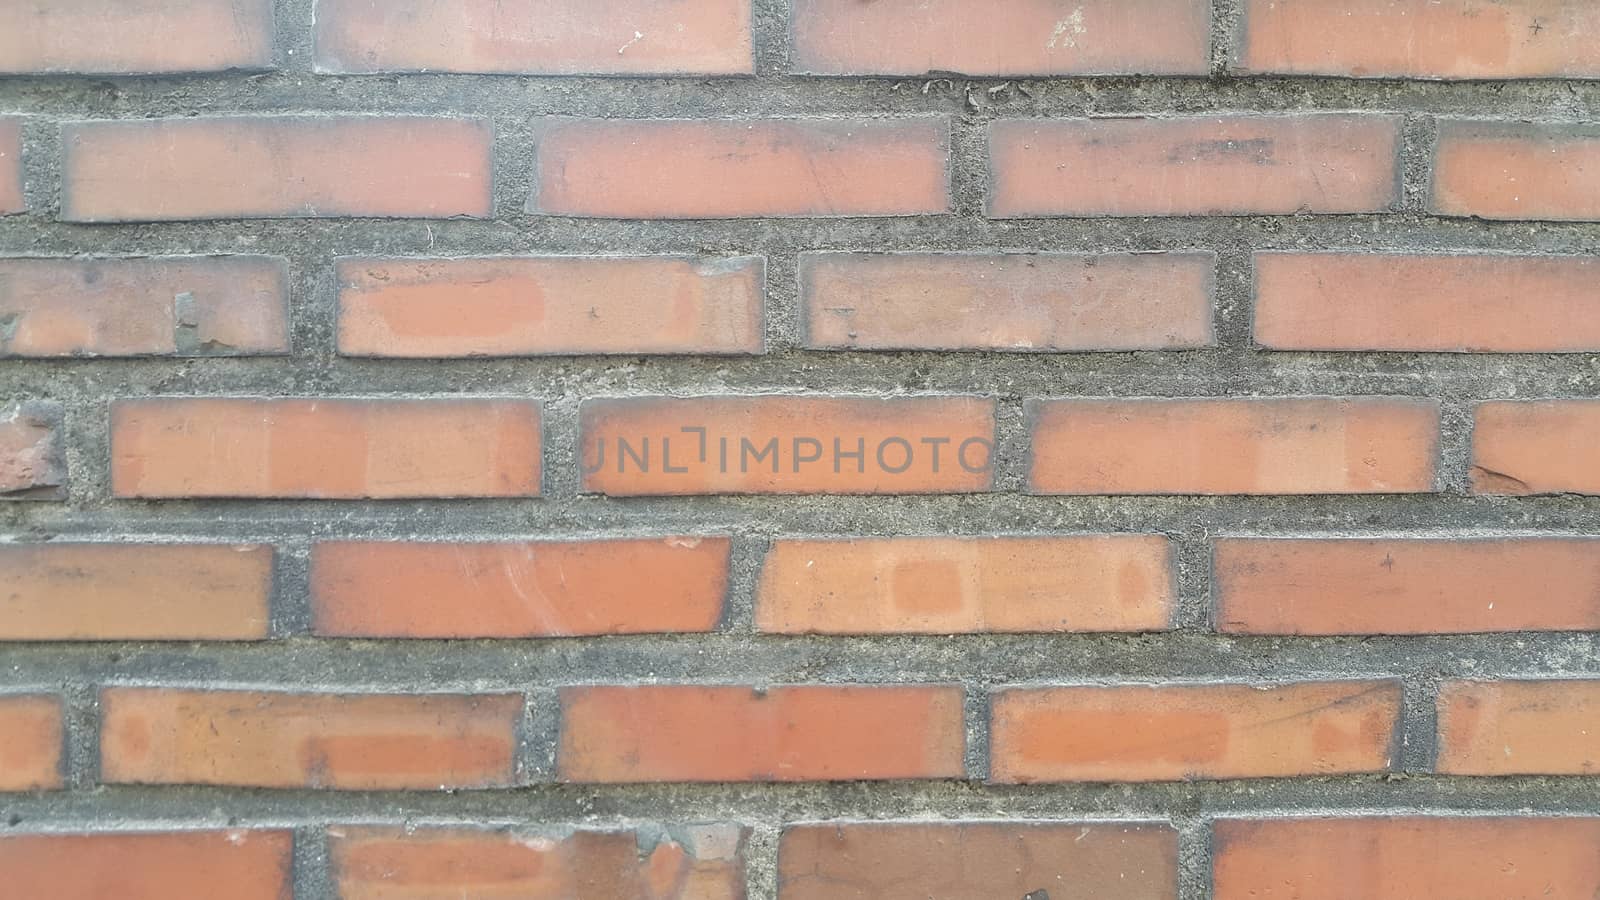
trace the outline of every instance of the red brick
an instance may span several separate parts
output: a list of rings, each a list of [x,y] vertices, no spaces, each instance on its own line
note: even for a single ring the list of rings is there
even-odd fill
[[[282,354],[290,351],[288,324],[288,269],[283,258],[255,256],[122,259],[0,258],[0,279],[8,288],[0,297],[0,355],[31,357],[134,356],[226,356]]]
[[[535,4],[505,4],[497,0],[319,0],[316,11],[316,60],[319,71],[340,73],[395,72],[462,72],[467,73],[724,75],[753,73],[750,0],[686,0],[664,4],[654,0],[557,0]]]
[[[1000,218],[1054,216],[1168,216],[1378,212],[1390,210],[1398,198],[1399,119],[1395,116],[1315,114],[1287,116],[1237,116],[1194,118],[1021,119],[998,121],[989,126],[990,216]]]
[[[457,543],[325,542],[313,548],[311,588],[315,630],[317,634],[350,637],[448,638],[493,638],[712,631],[721,618],[728,585],[730,541],[726,538],[669,537],[653,539],[556,542]]]
[[[1436,401],[1405,398],[1368,397],[1364,398],[1239,398],[1028,401],[1027,408],[1032,425],[1031,491],[1048,494],[1327,494],[1431,492],[1440,414]]]
[[[60,543],[0,546],[0,640],[253,640],[268,637],[274,549],[260,545]]]
[[[66,497],[67,464],[65,459],[61,433],[64,412],[59,404],[47,401],[25,401],[0,409],[0,500],[56,500]]]
[[[0,117],[0,216],[22,212],[27,208],[24,192],[21,119]],[[0,17],[5,13],[0,10]]]
[[[1155,535],[1089,535],[1081,536],[981,538],[868,538],[777,541],[765,558],[756,604],[757,629],[777,633],[869,634],[916,633],[1118,631],[1159,631],[1168,629],[1175,597],[1172,548],[1166,538]]]
[[[1215,588],[1218,599],[1218,627],[1222,632],[1264,634],[1404,634],[1600,630],[1600,541],[1580,538],[1441,539],[1225,539],[1215,543]]]
[[[523,696],[512,694],[457,695],[314,694],[153,688],[109,688],[101,691],[101,776],[109,784],[185,784],[365,790],[435,790],[510,786],[515,783],[516,732],[522,715]]]
[[[1449,254],[1289,253],[1256,253],[1255,340],[1266,348],[1284,350],[1363,350],[1455,352],[1579,352],[1600,350],[1600,262],[1588,257]]]
[[[0,836],[0,867],[12,896],[64,900],[207,900],[225,895],[230,900],[285,900],[291,896],[293,837],[291,830],[238,830],[220,831],[57,833]]]
[[[1600,680],[1516,680],[1512,681],[1453,681],[1441,686],[1438,704],[1439,745],[1437,771],[1452,775],[1600,775]]]
[[[65,151],[61,218],[81,222],[159,221],[240,218],[343,217],[438,218],[491,215],[490,125],[480,120],[404,116],[236,117],[83,122],[62,126]]]
[[[998,691],[992,699],[991,744],[991,779],[998,783],[1086,781],[1161,781],[1308,776],[1385,771],[1392,766],[1402,692],[1397,681],[1346,681],[1278,684],[1178,684],[1017,688]]]
[[[521,258],[408,260],[344,259],[338,262],[340,286],[339,346],[342,353],[355,356],[449,357],[566,354],[748,354],[763,351],[764,259],[760,257],[704,258],[670,257],[545,257]]]
[[[1214,823],[1214,897],[1219,900],[1403,900],[1430,897],[1472,900],[1592,897],[1600,890],[1600,818],[1474,817],[1399,817],[1395,818],[1320,818],[1252,820],[1223,819]]]
[[[1583,126],[1464,122],[1440,122],[1430,209],[1440,215],[1515,220],[1600,220],[1600,132]]]
[[[326,399],[174,398],[118,401],[112,408],[112,473],[114,494],[123,497],[283,497],[370,499],[449,497],[521,497],[538,495],[540,483],[540,418],[538,404],[529,401],[476,399],[398,400]]]
[[[595,900],[741,900],[745,898],[743,862],[744,829],[735,825],[712,824],[671,827],[666,835],[644,830],[580,830],[561,835],[460,828],[446,829],[330,828],[332,866],[341,900],[382,900],[401,897],[448,897],[591,898]]]
[[[981,76],[1036,75],[1152,74],[1202,75],[1209,73],[1210,4],[1204,0],[1000,0],[977,4],[962,0],[797,0],[791,16],[796,70],[816,74],[913,75],[940,72],[957,72]]]
[[[963,696],[960,687],[936,685],[853,686],[783,686],[759,689],[744,686],[636,685],[570,687],[561,690],[562,719],[558,767],[562,781],[598,783],[753,781],[772,782],[959,778],[964,774]]]
[[[845,896],[862,900],[903,900],[933,896],[945,900],[988,900],[992,898],[1047,900],[1177,900],[1177,833],[1167,825],[1145,823],[988,821],[879,823],[828,822],[790,826],[782,833],[778,862],[779,900],[836,900]]]
[[[1348,76],[1453,79],[1489,79],[1600,76],[1600,44],[1592,38],[1600,29],[1600,8],[1570,0],[1342,0],[1336,4],[1310,0],[1249,0],[1244,11],[1243,51],[1235,61],[1247,72]]]
[[[1600,495],[1600,400],[1553,400],[1549,401],[1503,401],[1478,404],[1475,411],[1471,476],[1472,491],[1481,494],[1523,495],[1566,493]]]
[[[528,213],[630,219],[703,219],[759,217],[899,216],[943,213],[949,210],[950,124],[943,116],[888,119],[821,119],[677,120],[551,119],[537,127],[538,167]]]
[[[158,2],[129,2],[125,0],[49,0],[45,2],[19,2],[0,5],[0,74],[86,73],[91,74],[145,74],[273,68],[275,32],[272,0],[162,0]]]
[[[594,400],[583,403],[580,414],[583,490],[617,496],[766,493],[907,494],[987,491],[993,480],[994,402],[976,397],[875,397],[766,396],[658,397]]]
[[[801,256],[800,278],[807,319],[807,347],[827,349],[898,350],[902,349],[1062,351],[1188,349],[1213,345],[1212,308],[1215,257],[1212,253],[1091,255],[1047,253],[814,253]]]
[[[64,728],[62,702],[54,696],[6,694],[0,696],[0,791],[27,791],[60,788],[64,786]],[[0,860],[4,857],[4,842],[0,838]],[[9,869],[0,862],[0,871],[6,871],[10,884]]]

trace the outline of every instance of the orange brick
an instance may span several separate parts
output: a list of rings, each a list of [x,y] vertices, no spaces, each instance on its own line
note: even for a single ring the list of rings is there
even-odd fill
[[[1209,73],[1210,4],[1204,0],[1081,0],[1068,4],[1055,0],[994,0],[980,5],[958,0],[880,0],[868,4],[854,0],[797,0],[791,17],[796,70],[816,74],[916,75],[938,72],[957,72],[981,76],[1099,74],[1205,74]]]
[[[0,74],[86,73],[91,74],[145,74],[273,68],[274,20],[272,0],[164,0],[155,3],[120,0],[51,0],[37,3],[7,3],[0,6]]]
[[[522,258],[414,260],[344,259],[338,262],[340,285],[339,347],[343,354],[358,356],[446,357],[563,354],[749,354],[763,351],[764,258],[754,256],[713,259],[676,257],[546,257]]]
[[[1256,253],[1255,339],[1259,345],[1279,350],[1360,350],[1462,352],[1580,352],[1600,349],[1600,262],[1588,257],[1340,253],[1267,253]]]
[[[963,695],[960,687],[935,685],[854,686],[784,686],[762,689],[740,686],[638,685],[569,687],[561,690],[562,717],[558,769],[562,781],[600,783],[753,781],[772,782],[958,778],[964,775]]]
[[[993,472],[994,402],[974,397],[875,398],[798,396],[727,396],[690,398],[652,397],[586,401],[580,409],[583,489],[615,496],[765,493],[820,493],[897,494],[978,492],[990,488]]]
[[[1028,401],[1027,408],[1032,425],[1031,491],[1046,494],[1324,494],[1428,492],[1432,490],[1439,419],[1438,403],[1431,400],[1373,397],[1365,398],[1307,398],[1067,400]]]
[[[293,836],[290,830],[238,830],[220,831],[57,833],[0,836],[0,867],[12,896],[61,900],[207,900],[226,895],[230,900],[283,900],[291,896]]]
[[[1218,627],[1222,632],[1265,634],[1420,634],[1578,630],[1600,630],[1600,608],[1592,599],[1600,593],[1600,541],[1580,538],[1446,539],[1225,539],[1215,543],[1215,587],[1218,598]]]
[[[20,119],[0,117],[0,216],[22,212],[27,208],[23,190],[24,184],[22,168],[22,139]],[[0,16],[6,14],[0,10]]]
[[[540,417],[537,403],[513,400],[463,399],[416,400],[178,398],[116,402],[112,409],[113,492],[120,497],[223,497],[392,498],[537,496],[540,484]]]
[[[1506,401],[1481,403],[1475,408],[1471,478],[1473,492],[1483,494],[1522,495],[1563,493],[1600,494],[1600,401],[1554,400],[1550,401]]]
[[[1397,116],[1316,114],[1288,116],[1241,116],[1164,119],[1143,118],[1058,120],[1024,119],[998,121],[989,126],[990,217],[1249,215],[1377,212],[1390,210],[1399,197]]]
[[[807,319],[807,347],[830,349],[898,350],[902,349],[1063,351],[1188,349],[1213,345],[1212,308],[1215,254],[901,253],[881,254],[818,253],[801,256],[800,274]]]
[[[943,116],[889,119],[622,120],[610,119],[551,119],[538,126],[538,168],[528,213],[630,219],[703,219],[757,217],[899,216],[943,213],[949,210],[950,124]]]
[[[257,545],[141,544],[95,544],[0,545],[0,619],[0,640],[253,640],[268,637],[274,549]]]
[[[317,634],[350,637],[491,638],[712,631],[721,618],[728,585],[730,542],[727,538],[673,537],[657,539],[558,542],[471,543],[334,542],[317,544],[312,553],[312,603]]]
[[[365,790],[443,790],[510,786],[515,783],[516,730],[522,714],[523,696],[514,694],[458,695],[301,694],[254,691],[188,690],[157,688],[109,688],[101,691],[101,776],[109,784],[186,784]]]
[[[54,696],[0,694],[0,791],[28,791],[64,787],[64,729],[62,702]],[[12,884],[9,868],[0,862],[0,871],[6,871],[8,885]],[[4,857],[4,849],[0,849],[0,859]],[[0,848],[5,846],[0,838]]]
[[[92,356],[226,356],[289,353],[287,264],[282,258],[255,256],[175,257],[149,259],[0,258],[0,279],[8,288],[0,297],[0,355],[29,357]]]
[[[1248,0],[1244,13],[1243,51],[1236,60],[1242,70],[1252,72],[1348,76],[1453,79],[1484,79],[1590,77],[1600,74],[1600,46],[1592,38],[1600,29],[1600,7],[1563,0],[1347,0],[1335,3],[1300,0]]]
[[[337,217],[436,218],[491,215],[490,125],[480,120],[402,116],[234,117],[72,123],[62,127],[65,151],[61,218],[81,222],[159,221],[240,218]]]
[[[986,898],[1070,900],[1177,900],[1177,832],[1163,824],[1149,824],[1004,821],[1000,822],[877,823],[827,822],[786,827],[779,847],[779,900],[833,900],[846,896],[863,900],[893,900],[928,897],[944,900],[982,900]]]
[[[1166,538],[1155,535],[1091,535],[1083,536],[991,538],[906,538],[776,541],[764,561],[756,607],[757,627],[766,632],[836,634],[1112,631],[1159,631],[1168,629],[1175,597],[1172,548]]]
[[[1162,781],[1307,776],[1384,771],[1392,767],[1402,692],[1396,680],[1276,684],[1180,684],[1017,688],[998,691],[992,699],[991,742],[992,781],[999,783],[1086,781]]]
[[[1543,125],[1449,121],[1440,122],[1430,209],[1441,215],[1513,220],[1600,220],[1600,133],[1585,126]]]
[[[645,831],[580,830],[558,836],[460,828],[387,829],[330,827],[332,866],[341,900],[387,900],[400,897],[498,897],[669,900],[741,900],[745,899],[743,860],[744,829],[735,825],[712,824],[672,827],[665,836]]]
[[[319,0],[316,11],[316,60],[319,71],[339,73],[396,72],[463,72],[467,73],[724,75],[753,73],[750,0],[690,0],[663,4],[654,0],[556,0],[535,5],[507,5],[497,0],[385,0],[381,5],[362,0]]]
[[[25,401],[0,408],[0,500],[56,500],[66,497],[67,465],[62,444],[61,431],[64,413],[60,404],[47,401]]]
[[[1600,680],[1515,680],[1511,681],[1453,681],[1441,686],[1438,704],[1439,745],[1437,771],[1453,775],[1600,775]]]
[[[1600,890],[1600,856],[1593,851],[1600,839],[1600,819],[1525,817],[1453,817],[1319,818],[1217,821],[1213,827],[1215,900],[1348,900],[1413,900],[1427,896],[1455,900],[1501,900],[1505,898],[1590,897]]]

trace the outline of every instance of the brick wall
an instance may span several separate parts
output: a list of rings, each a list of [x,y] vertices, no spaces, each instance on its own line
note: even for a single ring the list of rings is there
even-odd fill
[[[1594,898],[1600,887],[1600,223],[1600,6],[1575,0],[167,0],[0,2],[0,718],[0,893],[29,898],[576,897],[584,900]]]

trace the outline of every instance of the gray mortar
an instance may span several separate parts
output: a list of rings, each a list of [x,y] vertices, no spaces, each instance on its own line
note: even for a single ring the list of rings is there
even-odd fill
[[[1593,397],[1600,393],[1600,356],[1260,352],[1250,342],[1252,251],[1267,249],[1474,250],[1560,254],[1600,253],[1600,223],[1484,222],[1428,215],[1429,158],[1440,118],[1581,123],[1600,120],[1600,81],[1435,82],[1229,76],[1241,19],[1237,0],[1218,0],[1210,78],[837,78],[788,76],[784,0],[756,0],[757,76],[677,79],[431,75],[329,76],[311,72],[311,0],[279,0],[280,72],[147,78],[0,78],[0,114],[23,114],[28,214],[0,219],[0,255],[261,253],[288,258],[294,294],[292,357],[0,361],[0,400],[57,400],[67,408],[68,502],[0,504],[0,533],[14,540],[264,541],[277,545],[272,642],[237,644],[0,644],[5,691],[56,690],[69,700],[69,792],[0,796],[0,832],[213,825],[295,827],[297,897],[332,896],[322,822],[488,822],[531,827],[732,821],[754,826],[747,850],[752,900],[775,898],[778,826],[796,820],[926,818],[1163,819],[1181,828],[1182,898],[1205,897],[1211,862],[1205,826],[1214,816],[1331,813],[1600,814],[1593,779],[1432,776],[1434,692],[1449,677],[1576,677],[1600,674],[1600,643],[1594,633],[1332,638],[1231,637],[1211,633],[1211,538],[1228,535],[1590,535],[1600,532],[1600,497],[1493,498],[1465,495],[1472,402],[1505,397]],[[95,225],[57,222],[59,121],[283,112],[457,115],[487,117],[496,131],[494,221],[311,220]],[[546,419],[545,496],[535,500],[389,502],[127,501],[109,497],[108,402],[111,398],[190,395],[513,396],[542,400]],[[508,255],[529,253],[754,254],[768,258],[767,353],[734,358],[598,357],[434,361],[342,359],[334,350],[336,256]],[[109,683],[258,686],[315,690],[525,691],[529,698],[519,770],[527,785],[510,791],[385,793],[95,785],[95,686]],[[578,401],[599,396],[798,392],[996,395],[1004,455],[995,494],[936,497],[719,497],[610,499],[579,494],[575,457]],[[954,214],[893,219],[620,222],[526,215],[537,121],[544,116],[637,117],[906,116],[950,116]],[[441,642],[341,641],[309,638],[308,555],[312,541],[329,538],[514,539],[677,533],[734,535],[734,568],[726,617],[715,635]],[[1388,112],[1403,115],[1400,210],[1385,215],[986,220],[985,123],[1003,118],[1312,111]],[[771,637],[753,633],[752,598],[764,551],[775,536],[1100,532],[1160,532],[1176,540],[1180,599],[1174,631],[1152,635],[989,635],[853,638]],[[801,251],[848,250],[1209,250],[1218,254],[1215,348],[1186,352],[1039,354],[803,351],[795,278]],[[1056,396],[1372,395],[1431,396],[1444,404],[1438,495],[1278,497],[1041,497],[1022,493],[1023,399]],[[970,781],[818,785],[565,785],[554,782],[555,688],[566,683],[637,682],[966,684]],[[1314,678],[1400,677],[1406,702],[1394,774],[1169,784],[986,785],[988,692],[999,685],[1164,680],[1284,680]]]

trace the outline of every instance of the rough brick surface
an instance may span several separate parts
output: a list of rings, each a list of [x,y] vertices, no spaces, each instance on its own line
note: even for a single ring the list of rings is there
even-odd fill
[[[101,693],[101,772],[103,781],[114,784],[191,784],[365,790],[437,790],[510,786],[515,781],[515,734],[524,703],[521,694],[453,695],[303,694],[151,688],[109,688]]]
[[[758,354],[763,349],[764,259],[748,257],[714,258],[548,257],[516,259],[399,260],[345,259],[338,263],[340,282],[339,348],[353,356],[450,357],[568,354]]]
[[[123,2],[119,0],[51,0],[42,3],[16,2],[0,6],[0,74],[90,73],[95,74],[146,74],[271,68],[274,63],[274,5],[272,0],[164,0],[160,2]]]
[[[1386,770],[1393,764],[1400,708],[1400,684],[1392,681],[1258,685],[1252,684],[1013,688],[993,696],[991,779],[1002,784],[1062,781],[1137,781],[1298,776]]]
[[[234,829],[158,832],[98,832],[0,836],[0,869],[5,872],[7,889],[20,897],[49,897],[64,900],[99,900],[113,896],[122,900],[206,900],[225,890],[228,897],[240,900],[284,900],[292,889],[293,836],[291,831]]]
[[[60,405],[49,401],[24,401],[6,408],[0,408],[0,500],[62,499],[66,494],[67,465],[64,456],[61,434],[64,412]]]
[[[1595,465],[1600,453],[1600,401],[1577,400],[1573,401],[1509,401],[1478,404],[1474,412],[1471,477],[1472,490],[1484,494],[1519,495],[1569,493],[1594,495],[1600,492],[1600,469]]]
[[[1440,122],[1430,206],[1439,215],[1511,220],[1600,220],[1600,132],[1587,126],[1534,125],[1487,122],[1451,121]]]
[[[1600,681],[1564,680],[1521,680],[1517,681],[1460,681],[1447,683],[1441,688],[1438,706],[1439,722],[1439,771],[1452,774],[1471,775],[1549,774],[1564,775],[1592,775],[1600,771]]]
[[[317,65],[325,72],[451,72],[572,74],[747,74],[753,71],[750,0],[693,0],[663,4],[654,0],[568,0],[536,5],[506,5],[495,0],[387,0],[379,5],[366,0],[319,0],[316,21]]]
[[[285,354],[290,351],[288,270],[281,257],[238,256],[149,259],[66,259],[20,258],[0,259],[0,278],[7,286],[0,299],[0,354],[29,357],[138,356],[236,356]]]
[[[21,694],[2,694],[0,698],[0,791],[17,791],[56,789],[64,786],[64,751],[65,731],[63,706],[58,697]]]
[[[26,208],[24,190],[21,119],[0,117],[0,216],[21,212]]]

